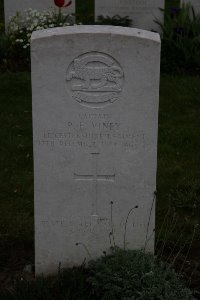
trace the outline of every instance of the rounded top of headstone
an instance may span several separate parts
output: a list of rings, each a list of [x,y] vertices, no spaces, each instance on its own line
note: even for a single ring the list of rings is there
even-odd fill
[[[71,35],[78,34],[105,34],[120,35],[140,38],[150,40],[155,42],[160,43],[160,35],[157,33],[145,30],[134,28],[116,26],[100,25],[75,25],[77,26],[72,26],[60,27],[42,30],[36,31],[32,33],[31,39],[32,41],[38,39],[49,38],[55,36]]]

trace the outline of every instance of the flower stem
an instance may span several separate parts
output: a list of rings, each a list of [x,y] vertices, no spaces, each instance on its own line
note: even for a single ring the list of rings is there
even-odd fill
[[[58,24],[56,25],[59,25],[61,21],[61,15],[62,17],[61,8],[60,6],[58,9]]]

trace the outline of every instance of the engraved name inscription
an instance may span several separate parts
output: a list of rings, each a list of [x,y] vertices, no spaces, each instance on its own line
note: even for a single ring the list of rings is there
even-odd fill
[[[38,141],[38,146],[53,147],[62,147],[69,148],[73,147],[84,148],[88,148],[90,152],[90,150],[99,152],[99,147],[121,147],[125,149],[130,149],[134,150],[138,149],[140,151],[146,147],[150,141],[147,141],[147,138],[142,130],[140,131],[136,131],[126,126],[117,118],[113,118],[111,114],[100,114],[96,113],[92,114],[84,113],[79,113],[70,120],[66,120],[66,121],[61,128],[54,129],[48,128],[42,132],[39,140]]]

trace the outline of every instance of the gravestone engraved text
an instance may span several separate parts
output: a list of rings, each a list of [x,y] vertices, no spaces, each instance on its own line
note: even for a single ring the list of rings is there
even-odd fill
[[[33,32],[31,40],[32,63],[33,135],[34,157],[34,200],[35,222],[35,263],[36,275],[57,272],[60,263],[63,268],[82,264],[84,260],[99,258],[104,251],[108,252],[113,243],[110,233],[114,235],[116,246],[131,249],[142,249],[147,241],[146,250],[154,253],[155,206],[151,204],[156,186],[157,138],[158,121],[160,42],[159,34],[139,29],[107,26],[84,26],[80,25]],[[129,1],[121,2],[125,5],[129,5]],[[142,1],[144,6],[147,2]]]

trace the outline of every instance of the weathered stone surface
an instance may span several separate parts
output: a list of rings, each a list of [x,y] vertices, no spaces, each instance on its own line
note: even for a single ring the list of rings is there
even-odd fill
[[[161,30],[159,26],[153,21],[158,20],[163,23],[164,19],[163,12],[159,8],[164,9],[165,1],[163,0],[95,0],[95,14],[96,20],[99,15],[114,17],[112,16],[117,15],[122,17],[127,16],[132,20],[132,27],[134,27],[148,30],[152,30],[160,32]]]
[[[181,5],[184,4],[190,3],[194,8],[196,14],[200,14],[200,1],[198,0],[181,0]]]
[[[75,27],[60,28],[35,32],[32,36],[32,76],[33,110],[34,166],[35,222],[35,236],[36,274],[56,272],[60,263],[62,267],[81,264],[84,260],[98,257],[112,245],[134,249],[140,249],[146,246],[148,251],[154,252],[154,192],[156,187],[157,138],[159,89],[160,41],[159,34],[136,29],[107,26],[73,26]]]
[[[24,11],[30,8],[33,9],[35,9],[41,12],[42,11],[47,10],[58,9],[56,5],[55,7],[54,0],[4,0],[4,5],[5,23],[7,27],[7,25],[9,20],[9,16],[10,17],[16,14],[17,11],[24,13]],[[66,8],[62,8],[62,11],[70,14],[75,13],[75,0],[72,0],[72,4],[68,7]]]

